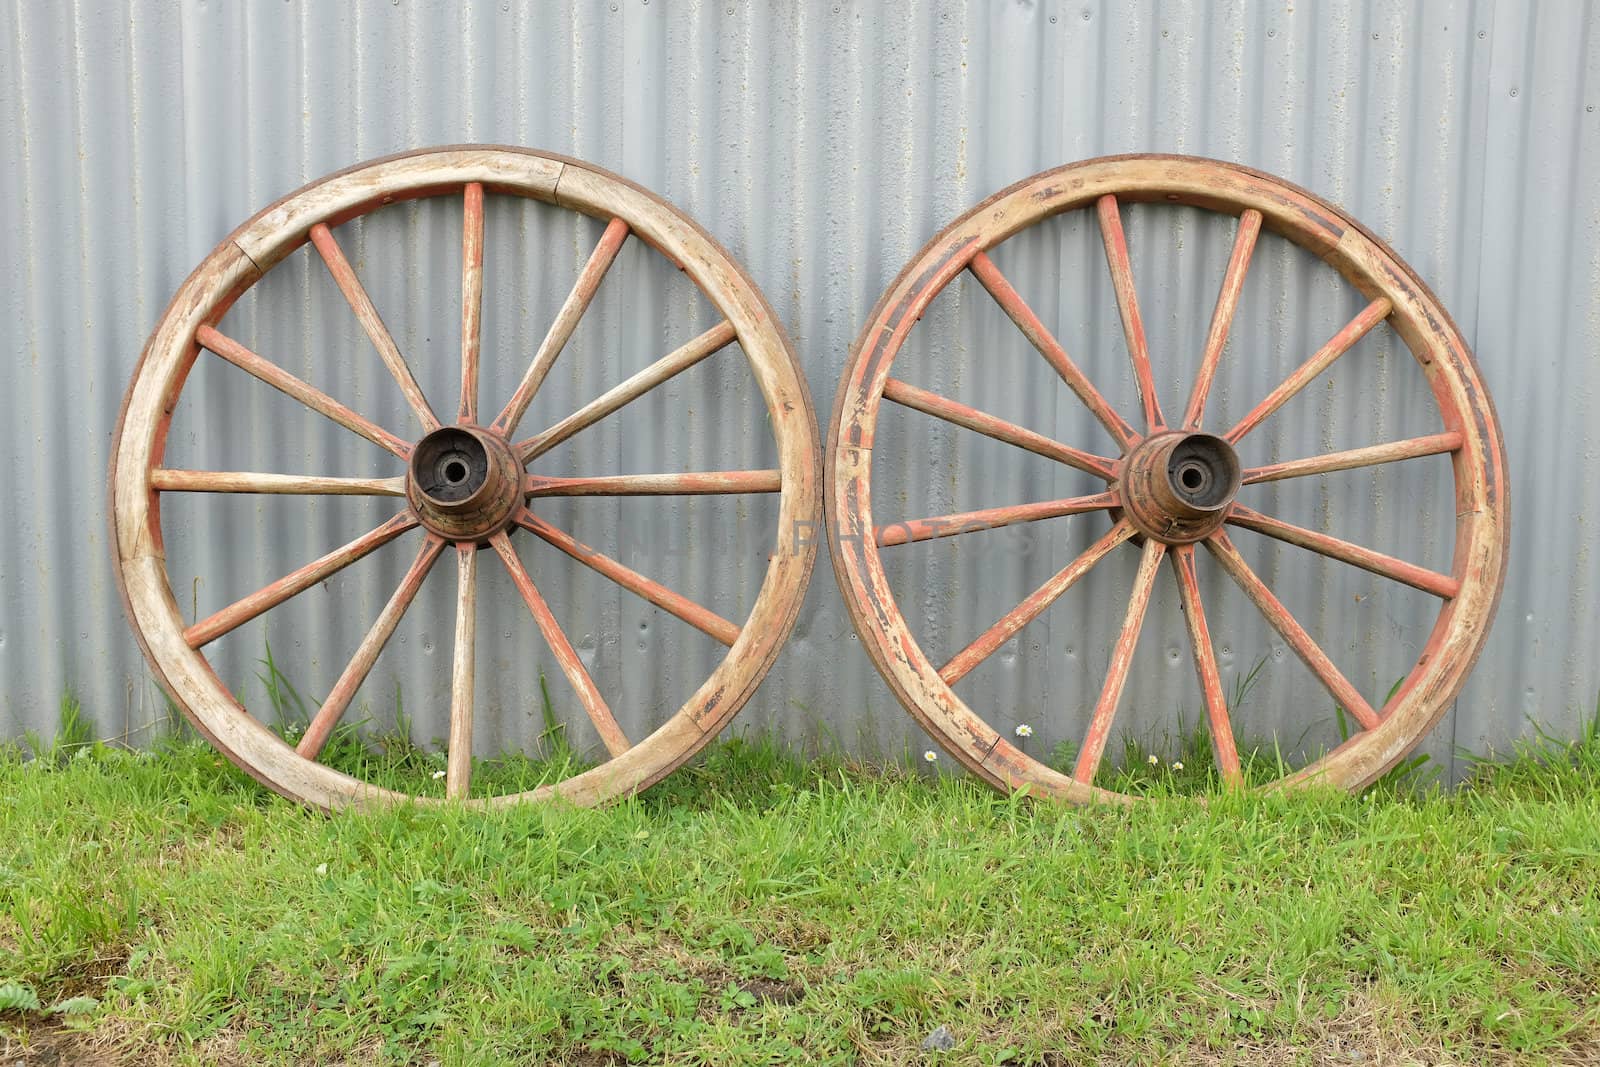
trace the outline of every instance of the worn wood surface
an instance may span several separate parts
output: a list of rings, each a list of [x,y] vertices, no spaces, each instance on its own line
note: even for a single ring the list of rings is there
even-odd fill
[[[518,443],[515,447],[523,462],[530,462],[577,433],[620,409],[661,384],[730,344],[737,338],[733,325],[725,320],[609,390],[600,397],[536,435]]]
[[[730,647],[735,643],[741,633],[739,626],[667,587],[644,576],[585,544],[530,513],[525,513],[518,518],[518,524],[579,562],[603,575],[622,587]]]
[[[630,233],[627,222],[619,218],[612,218],[585,264],[515,391],[493,423],[495,429],[509,436],[514,433],[528,407],[591,304],[604,278]]]
[[[883,397],[891,401],[1014,446],[1057,461],[1109,481],[1116,478],[1116,460],[1094,454],[1060,443],[1040,434],[897,379],[890,379],[885,382]]]
[[[447,758],[446,796],[458,799],[468,796],[472,767],[473,729],[476,657],[477,563],[478,550],[476,545],[457,545],[458,580],[454,642],[452,652],[452,675]]]
[[[283,495],[352,495],[405,496],[405,481],[402,476],[383,478],[358,478],[229,471],[207,471],[161,468],[151,471],[150,482],[152,488],[165,491]]]
[[[459,423],[470,424],[477,421],[481,349],[481,321],[483,286],[484,226],[484,190],[481,182],[467,182],[463,192],[462,276],[461,285],[461,384],[457,418]]]
[[[422,583],[445,547],[444,541],[429,537],[425,541],[403,579],[367,633],[309,724],[295,749],[300,756],[313,760],[320,753],[419,591]]]
[[[1221,360],[1262,223],[1262,214],[1254,209],[1247,209],[1241,213],[1228,265],[1226,269],[1202,352],[1202,357],[1186,408],[1183,425],[1190,430],[1201,430],[1205,406]]]

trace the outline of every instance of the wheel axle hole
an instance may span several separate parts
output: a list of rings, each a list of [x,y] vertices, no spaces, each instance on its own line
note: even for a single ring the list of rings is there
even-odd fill
[[[480,489],[488,479],[490,460],[484,444],[467,431],[458,427],[444,427],[429,434],[418,443],[413,453],[411,464],[412,477],[417,487],[436,502],[448,504],[467,499]]]
[[[1210,510],[1225,506],[1238,489],[1241,472],[1235,451],[1224,439],[1209,434],[1192,433],[1174,447],[1168,459],[1166,476],[1170,490],[1188,506]]]

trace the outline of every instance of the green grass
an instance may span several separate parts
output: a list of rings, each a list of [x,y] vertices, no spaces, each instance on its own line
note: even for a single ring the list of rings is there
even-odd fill
[[[1324,794],[1182,797],[1167,765],[1140,772],[1151,801],[1131,809],[1069,809],[995,795],[967,780],[829,759],[800,762],[764,741],[725,742],[648,794],[599,811],[547,806],[484,814],[451,808],[321,816],[269,795],[204,747],[182,740],[146,757],[72,737],[0,751],[0,1062],[34,1051],[44,1062],[405,1064],[646,1063],[1049,1063],[1594,1062],[1600,1054],[1600,728],[1593,724],[1575,744],[1542,737],[1451,793],[1387,786],[1361,798]],[[345,737],[343,760],[372,759],[377,772],[431,781],[429,754],[400,744],[375,752]],[[529,775],[570,756],[553,736],[543,757],[485,772]],[[938,1057],[919,1051],[926,1034],[947,1025],[957,1046]]]

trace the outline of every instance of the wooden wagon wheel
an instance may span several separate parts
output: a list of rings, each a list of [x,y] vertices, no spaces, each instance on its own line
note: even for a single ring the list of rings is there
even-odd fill
[[[118,580],[133,629],[157,677],[199,730],[241,768],[284,795],[325,808],[400,796],[327,767],[316,759],[433,565],[448,556],[458,574],[457,615],[440,626],[454,635],[446,794],[465,798],[470,778],[478,550],[488,548],[503,563],[610,754],[609,761],[533,791],[485,799],[498,803],[551,796],[589,804],[651,785],[689,758],[733,717],[766,674],[793,625],[815,556],[814,539],[783,532],[810,528],[820,514],[816,427],[805,382],[777,320],[752,282],[710,236],[663,200],[590,164],[534,151],[494,146],[463,146],[419,151],[369,162],[316,181],[265,209],[222,241],[183,284],[152,333],[125,397],[110,469],[112,527]],[[779,535],[749,617],[739,625],[578,542],[539,514],[537,499],[565,495],[661,495],[779,493]],[[397,511],[388,521],[210,616],[184,621],[166,572],[160,504],[163,494],[180,493],[368,494],[396,498]],[[527,531],[729,648],[724,658],[683,707],[647,737],[627,738],[510,542],[517,530]],[[561,478],[528,475],[525,464],[737,340],[762,394],[780,460],[778,469]],[[207,644],[393,541],[415,560],[294,748],[248,713],[203,657]],[[431,406],[333,234],[333,227],[390,203],[433,196],[459,198],[463,217],[459,407],[443,416]],[[162,466],[170,420],[191,369],[206,350],[393,454],[394,476],[366,479],[170,469]],[[412,408],[418,434],[391,432],[230,338],[220,321],[233,303],[275,265],[310,241]],[[516,436],[522,417],[586,310],[620,248],[633,235],[685,272],[718,310],[720,323],[531,437]],[[547,202],[606,221],[606,229],[511,397],[499,408],[479,407],[480,323],[483,289],[484,197],[495,193]]]
[[[996,788],[1022,788],[1075,801],[1125,796],[1095,784],[1154,584],[1165,561],[1176,577],[1219,772],[1229,785],[1241,782],[1241,768],[1195,568],[1201,544],[1359,727],[1343,744],[1274,784],[1322,781],[1353,789],[1372,782],[1419,741],[1458,692],[1485,638],[1503,581],[1508,532],[1504,461],[1499,426],[1469,349],[1439,302],[1394,252],[1336,208],[1274,177],[1229,164],[1189,157],[1127,156],[1089,160],[1027,178],[972,209],[928,243],[881,298],[854,347],[830,422],[826,477],[830,546],[845,601],[873,661],[906,709],[949,753]],[[1109,613],[1119,622],[1104,682],[1070,775],[1023,753],[951,689],[1124,542],[1142,546],[1131,596]],[[1059,516],[1102,514],[1105,534],[942,666],[931,662],[908,627],[886,577],[880,552],[896,545]],[[1111,438],[1105,454],[1070,446],[891,376],[896,356],[935,296],[966,270],[971,273]],[[1239,554],[1228,527],[1246,528],[1429,593],[1442,605],[1420,659],[1389,698],[1376,707],[1354,687]],[[1104,492],[923,519],[877,515],[873,507],[872,456],[880,409],[885,400],[1044,456],[1103,480]],[[1206,406],[1257,238],[1263,226],[1326,260],[1368,303],[1363,310],[1234,425],[1203,431]],[[1233,447],[1382,322],[1393,329],[1418,361],[1443,421],[1438,433],[1245,470]],[[1241,486],[1443,454],[1450,456],[1455,488],[1455,547],[1450,573],[1441,573],[1254,511],[1237,499]],[[1158,396],[1118,206],[1130,202],[1176,203],[1239,217],[1237,231],[1192,390],[1182,409],[1164,408]],[[1075,208],[1096,211],[1141,408],[1131,422],[1112,407],[990,258],[989,251],[1028,226]]]

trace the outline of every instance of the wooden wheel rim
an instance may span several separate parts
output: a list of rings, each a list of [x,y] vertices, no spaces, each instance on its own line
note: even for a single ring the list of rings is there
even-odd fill
[[[724,317],[726,336],[711,352],[737,339],[765,400],[779,455],[778,538],[754,606],[721,663],[683,706],[655,731],[606,763],[533,791],[474,800],[483,805],[552,798],[590,804],[648,787],[687,760],[724,727],[756,690],[793,626],[816,555],[815,538],[788,533],[813,530],[821,511],[816,423],[807,387],[782,327],[754,284],[709,234],[665,201],[628,181],[584,162],[533,150],[502,146],[449,146],[376,159],[319,179],[262,210],[221,242],[183,283],[151,334],[128,387],[115,435],[109,476],[111,533],[118,586],[134,633],[157,679],[200,732],[244,771],[283,795],[324,808],[413,798],[356,779],[301,755],[248,713],[184,636],[185,626],[166,573],[157,488],[151,474],[161,463],[173,408],[201,349],[195,335],[204,327],[214,327],[237,299],[277,263],[309,240],[316,225],[333,226],[390,203],[436,195],[459,195],[476,184],[479,206],[484,191],[536,199],[610,221],[639,238],[685,272]],[[464,588],[471,552],[461,555]]]
[[[1421,366],[1450,435],[1461,435],[1451,453],[1457,516],[1451,577],[1460,584],[1442,607],[1419,661],[1381,711],[1381,721],[1274,785],[1290,787],[1318,781],[1354,790],[1369,784],[1404,756],[1436,722],[1462,685],[1483,644],[1503,585],[1509,532],[1504,453],[1498,421],[1469,348],[1442,305],[1390,248],[1337,208],[1282,180],[1233,164],[1194,157],[1132,155],[1088,160],[1035,175],[996,194],[957,219],[914,256],[875,307],[854,346],[830,418],[825,477],[830,551],[843,598],[870,657],[905,709],[953,758],[998,789],[1022,788],[1075,802],[1131,799],[1035,761],[998,732],[954,692],[911,634],[885,577],[871,503],[871,458],[877,419],[895,356],[934,297],[965,270],[972,268],[992,294],[1005,282],[985,256],[988,250],[1043,219],[1074,209],[1094,208],[1109,196],[1118,242],[1122,241],[1117,202],[1171,202],[1239,216],[1289,239],[1328,262],[1367,299],[1390,302],[1385,316]],[[1054,456],[1087,471],[1095,457]],[[901,401],[927,410],[927,398],[907,395]],[[1118,439],[1117,414],[1101,419]],[[1182,550],[1168,552],[1182,572]],[[1102,509],[1104,500],[1081,498]]]

